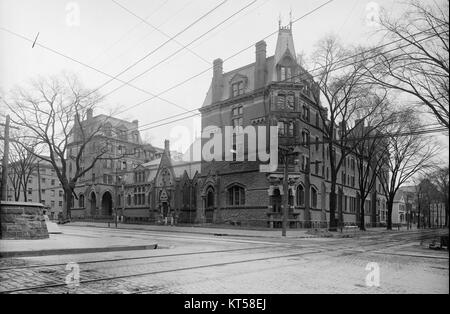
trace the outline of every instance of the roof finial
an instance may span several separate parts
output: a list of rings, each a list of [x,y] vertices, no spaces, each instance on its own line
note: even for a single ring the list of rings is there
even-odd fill
[[[281,22],[282,24],[281,19],[281,13],[279,13],[279,29],[281,29]]]

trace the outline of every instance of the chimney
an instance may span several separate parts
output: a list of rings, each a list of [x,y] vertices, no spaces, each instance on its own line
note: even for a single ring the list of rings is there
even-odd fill
[[[265,41],[259,41],[255,46],[256,53],[255,68],[255,89],[258,89],[264,87],[266,83],[266,46],[267,46]]]
[[[166,139],[164,143],[164,153],[168,156],[170,157],[170,141]]]
[[[137,129],[139,126],[139,121],[137,120],[133,120],[132,123],[135,127],[136,126]]]
[[[88,109],[87,110],[86,115],[86,119],[89,120],[91,120],[93,117],[93,110],[94,109],[90,108]]]
[[[223,88],[223,60],[221,59],[215,59],[213,63],[213,70],[212,91],[212,103],[214,103],[220,101],[222,96]]]

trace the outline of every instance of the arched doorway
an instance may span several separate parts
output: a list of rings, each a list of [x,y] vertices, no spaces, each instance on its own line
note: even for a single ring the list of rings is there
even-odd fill
[[[112,214],[112,196],[110,192],[106,191],[102,196],[101,209],[102,216],[111,216]]]
[[[207,190],[206,195],[206,203],[205,214],[206,222],[208,223],[212,223],[213,221],[213,216],[215,205],[215,200],[214,189],[211,187],[210,186]]]
[[[91,192],[90,199],[90,212],[91,216],[97,215],[96,214],[96,206],[97,208],[96,203],[97,203],[96,196],[95,192]]]

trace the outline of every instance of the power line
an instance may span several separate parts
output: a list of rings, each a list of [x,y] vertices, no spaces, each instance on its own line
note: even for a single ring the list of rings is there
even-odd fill
[[[179,49],[165,58],[149,68],[139,74],[131,79],[127,81],[129,83],[139,78],[158,66],[171,58],[206,35],[211,32],[218,27],[223,24],[230,19],[244,10],[258,1],[259,0],[253,0],[253,1],[246,5],[230,16],[216,25],[212,28],[211,28],[206,32],[196,38],[190,42],[185,46]],[[121,84],[123,85],[119,86],[106,94],[105,97],[109,96],[110,95],[125,86],[127,84]],[[209,61],[208,64],[210,64]]]
[[[343,59],[335,63],[329,65],[331,66],[357,56],[371,51],[372,50],[376,50],[387,46],[388,44],[384,44],[383,45],[375,47],[371,49],[365,51]],[[310,73],[314,71],[318,71],[320,69],[325,67],[322,66],[312,70],[308,73],[302,73],[298,75],[295,75],[291,77],[277,82],[281,83],[289,81],[293,78],[305,75],[309,75],[313,78],[318,75],[311,75]],[[340,67],[334,68],[329,72],[338,70],[361,62],[370,59],[374,57],[374,55],[372,55],[364,59],[355,62],[346,64]],[[158,126],[162,126],[202,114],[197,112],[196,114],[169,122],[158,125]],[[381,52],[376,55],[375,56],[379,55],[382,53],[391,52],[400,49],[402,49],[413,44],[407,44],[402,46],[397,47],[390,50]],[[182,115],[183,114],[178,114],[173,116],[164,118],[165,119],[158,120],[142,125],[143,126],[149,125],[170,119],[170,118]],[[429,39],[435,35],[431,35],[422,39],[418,40],[418,42]],[[136,104],[133,106],[137,106],[151,99],[148,99]],[[186,82],[187,81],[182,81],[184,82],[178,84],[171,88],[172,89]],[[196,109],[191,110],[191,112],[201,109],[201,107]],[[130,110],[128,108],[120,112],[121,113],[126,112],[124,111]],[[157,95],[163,94],[169,90],[166,90]],[[393,44],[397,42],[391,42],[389,44]],[[203,70],[201,73],[196,76],[203,74]],[[414,36],[420,34],[418,33],[413,35]],[[147,128],[141,130],[147,130]],[[426,32],[424,31],[420,33]]]
[[[69,60],[90,69],[96,71],[96,72],[119,81],[119,82],[126,83],[126,82],[118,78],[115,78],[114,76],[94,67],[84,62],[78,60],[74,58],[56,50],[42,44],[38,42],[35,45],[40,47],[51,52]],[[181,109],[186,110],[184,107],[153,93],[131,84],[127,83],[127,85],[133,88],[165,102],[175,106]],[[10,34],[29,42],[35,41],[15,32],[0,26],[0,30],[2,30]]]
[[[140,20],[144,23],[164,36],[170,39],[170,35],[161,30],[157,27],[151,24],[145,19],[133,12],[123,5],[117,1],[115,0],[110,0],[114,3],[127,12]],[[184,49],[185,49],[197,57],[201,60],[208,64],[210,64],[210,62],[183,44],[178,41],[178,40],[174,39],[173,41],[179,45]]]
[[[125,38],[127,38],[125,37],[144,22],[141,21],[133,26],[133,27],[129,29],[124,33],[122,35],[120,38],[110,45],[100,53],[90,60],[90,62],[94,61],[96,59],[100,56],[104,54],[105,52],[110,50],[111,48],[115,46]],[[162,9],[168,2],[170,0],[166,0],[156,8],[151,14],[144,18],[147,20]]]
[[[330,66],[343,62],[356,57],[363,54],[394,44],[402,40],[403,39],[399,39],[392,42],[380,45],[342,59],[335,63],[331,63]],[[183,85],[193,79],[207,72],[213,68],[211,67],[204,70],[193,76],[188,78],[181,82],[157,94],[157,95],[161,95],[166,93],[178,87]],[[284,80],[278,81],[280,83],[289,81],[293,78],[299,77],[305,75],[309,75],[314,78],[314,76],[309,73],[315,71],[325,68],[321,66],[312,70],[307,74],[303,73],[296,75],[290,77]],[[153,97],[144,100],[122,110],[118,114],[125,112],[145,103],[155,98]],[[365,61],[374,57],[374,54],[372,56],[359,60],[355,62],[346,64],[343,66],[330,70],[330,72],[345,68],[345,67],[359,63],[362,61]],[[383,53],[390,52],[401,49],[402,49],[413,44],[411,43],[405,45],[394,48],[390,50],[381,52],[376,55],[375,56],[381,55]],[[233,55],[223,60],[224,62],[230,59],[248,49],[250,48],[248,47],[239,51]],[[431,35],[429,36],[417,41],[418,42],[434,37],[436,35]],[[428,31],[429,30],[425,30],[412,35],[411,36],[419,35]],[[265,39],[271,36],[270,34],[263,39]]]
[[[123,51],[118,55],[110,59],[110,60],[103,64],[104,66],[109,65],[113,61],[122,57],[123,56],[136,45],[148,37],[152,34],[153,34],[153,31],[147,33],[143,36],[141,36],[137,42],[133,44],[125,50]],[[176,17],[180,12],[184,11],[186,7],[189,7],[194,0],[191,0],[187,2],[182,6],[176,12],[171,14],[171,16],[162,23],[157,26],[159,28],[166,24]]]
[[[164,94],[178,87],[183,85],[187,82],[193,79],[202,75],[212,69],[212,66],[202,71],[167,89],[158,94]],[[292,25],[293,24],[308,16],[317,11],[323,7],[334,1],[335,0],[329,0],[315,8],[296,19],[292,21]],[[250,45],[250,46],[243,48],[227,58],[222,61],[225,62],[244,52],[249,49],[254,47],[254,45]],[[119,114],[125,112],[155,98],[153,97],[144,100],[136,104],[124,109],[123,111],[119,112]],[[278,30],[271,33],[262,39],[263,40],[271,37],[279,32]]]
[[[143,125],[150,125],[158,122],[167,120],[173,117],[180,116],[189,113],[197,111],[198,109],[187,110],[186,108],[168,100],[161,97],[161,95],[177,87],[182,85],[191,80],[209,71],[213,67],[209,67],[209,68],[189,78],[156,95],[143,89],[133,85],[126,84],[140,91],[150,95],[152,97],[142,102],[133,106],[137,106],[143,103],[156,98],[164,101],[186,111],[185,113],[177,114],[173,116],[165,118],[145,124]],[[53,53],[63,57],[106,76],[116,80],[120,82],[125,83],[126,82],[116,77],[94,67],[58,51],[37,42],[36,45]],[[293,21],[292,20],[292,24],[297,22],[318,10],[324,6],[334,1],[335,0],[330,0],[306,13]],[[0,26],[0,29],[17,37],[29,42],[33,42],[33,40]],[[230,59],[251,48],[254,45],[251,45],[239,51],[225,59],[224,61],[230,60]],[[278,30],[263,38],[263,40],[268,38],[279,32]],[[118,113],[122,113],[130,109],[130,108]]]
[[[184,28],[176,34],[154,49],[127,67],[112,78],[101,85],[97,88],[92,91],[91,93],[93,93],[97,91],[116,79],[121,75],[128,71],[147,58],[165,46],[172,41],[177,37],[185,32],[191,28],[196,24],[216,10],[227,2],[229,1],[227,0],[223,0],[223,1],[207,12],[190,24]]]

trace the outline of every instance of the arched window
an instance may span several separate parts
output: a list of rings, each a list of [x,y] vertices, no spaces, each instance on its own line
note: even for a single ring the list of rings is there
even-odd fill
[[[313,187],[311,187],[311,207],[313,208],[317,208],[317,204],[318,202],[317,198],[318,198],[317,190]]]
[[[228,201],[229,205],[234,206],[244,205],[245,203],[245,191],[243,187],[236,185],[234,185],[229,188],[228,189]]]
[[[131,206],[131,196],[132,195],[128,194],[127,199],[127,205],[130,206]]]
[[[297,187],[297,191],[296,196],[297,206],[304,206],[305,200],[304,188],[300,183]]]
[[[193,208],[195,209],[197,205],[197,189],[198,191],[197,186],[198,188],[197,183],[196,183],[193,188],[192,200]]]
[[[80,208],[84,208],[84,195],[82,194],[80,194],[78,200],[78,207]]]
[[[182,192],[182,196],[183,206],[185,208],[190,208],[190,190],[189,186],[185,183],[183,186]]]

